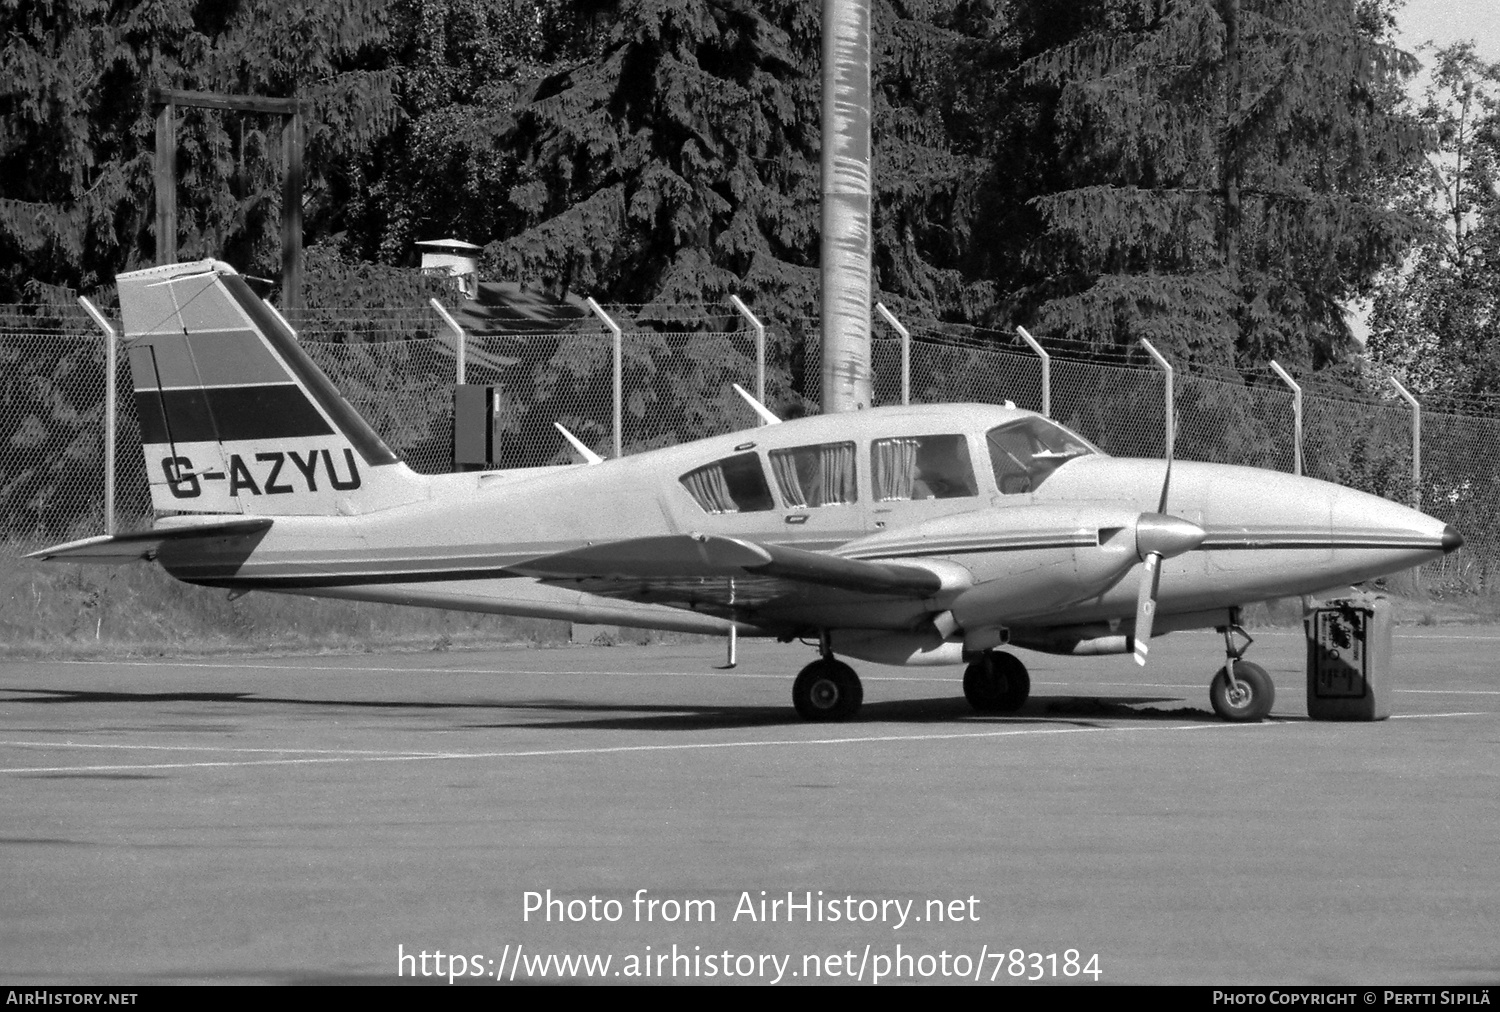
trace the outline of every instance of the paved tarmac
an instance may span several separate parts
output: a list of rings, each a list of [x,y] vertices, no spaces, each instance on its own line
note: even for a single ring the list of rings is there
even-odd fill
[[[1207,681],[1223,657],[1213,634],[1178,634],[1155,641],[1148,670],[1125,658],[1065,659],[1026,654],[1034,697],[1015,717],[976,718],[961,699],[957,669],[894,669],[862,664],[867,704],[854,723],[802,724],[789,707],[791,674],[813,656],[806,647],[743,641],[739,669],[720,672],[721,646],[628,647],[382,655],[0,664],[0,984],[235,982],[409,982],[582,979],[700,982],[917,981],[1252,984],[1492,984],[1500,982],[1500,629],[1465,627],[1398,631],[1395,717],[1372,725],[1307,721],[1299,632],[1264,632],[1250,654],[1275,676],[1280,694],[1271,722],[1225,725],[1208,710]]]

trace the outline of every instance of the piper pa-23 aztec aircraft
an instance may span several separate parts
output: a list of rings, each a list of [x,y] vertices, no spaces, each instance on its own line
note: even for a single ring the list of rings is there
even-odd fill
[[[1459,533],[1439,520],[1380,498],[1316,480],[1226,464],[1112,458],[1066,428],[1030,411],[976,403],[897,407],[798,419],[602,462],[580,445],[584,464],[422,476],[402,463],[300,348],[290,327],[225,263],[204,260],[120,275],[119,295],[154,507],[164,513],[151,531],[85,539],[35,553],[45,559],[107,563],[154,560],[174,577],[193,584],[705,633],[815,639],[821,654],[795,677],[792,702],[805,719],[836,720],[853,716],[862,701],[861,681],[840,656],[894,665],[966,664],[963,693],[980,713],[1014,712],[1029,694],[1027,669],[1003,645],[1056,654],[1132,653],[1145,664],[1152,634],[1210,626],[1223,632],[1228,660],[1209,687],[1215,711],[1229,720],[1258,720],[1270,712],[1275,688],[1261,667],[1240,659],[1250,641],[1238,624],[1241,605],[1359,582],[1439,558],[1463,544]]]

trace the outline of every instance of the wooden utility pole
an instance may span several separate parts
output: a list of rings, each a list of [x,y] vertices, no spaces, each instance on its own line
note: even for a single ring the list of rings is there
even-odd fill
[[[175,106],[169,102],[157,108],[155,131],[155,168],[154,172],[155,204],[156,259],[158,264],[174,263],[177,257]]]
[[[155,183],[156,199],[157,263],[175,263],[177,252],[175,109],[179,106],[276,115],[282,118],[283,187],[281,232],[282,252],[282,308],[301,309],[303,304],[302,199],[305,101],[297,98],[277,98],[172,89],[153,89],[150,98],[158,108],[156,123]]]
[[[1221,148],[1222,199],[1224,204],[1221,252],[1225,267],[1237,285],[1240,255],[1239,244],[1241,225],[1241,158],[1240,115],[1242,111],[1240,47],[1240,0],[1223,0],[1225,88],[1225,126]]]

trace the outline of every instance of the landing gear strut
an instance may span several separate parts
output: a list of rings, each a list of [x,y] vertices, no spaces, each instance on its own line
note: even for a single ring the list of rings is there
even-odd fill
[[[1018,710],[1028,698],[1030,686],[1029,674],[1021,661],[1009,653],[987,651],[966,668],[963,685],[965,695],[972,707],[980,713],[1009,713]]]
[[[1274,686],[1267,672],[1261,666],[1241,659],[1254,640],[1236,623],[1222,628],[1225,637],[1226,665],[1215,676],[1210,686],[1210,699],[1215,712],[1225,720],[1235,722],[1259,722],[1268,715],[1274,703]],[[1236,645],[1236,636],[1243,638],[1243,645]]]
[[[828,643],[828,638],[825,633],[820,639],[821,657],[804,668],[798,675],[793,686],[793,704],[798,714],[806,720],[824,722],[845,720],[854,716],[862,705],[863,692],[860,680],[852,667],[834,658]]]

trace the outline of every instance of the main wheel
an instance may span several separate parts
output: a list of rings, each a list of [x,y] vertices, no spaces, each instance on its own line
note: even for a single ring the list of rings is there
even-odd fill
[[[1210,685],[1210,697],[1214,711],[1225,720],[1237,722],[1258,722],[1269,714],[1274,703],[1274,685],[1267,672],[1257,664],[1237,660],[1234,664],[1235,688],[1230,688],[1227,668],[1220,669]]]
[[[1017,711],[1028,698],[1030,686],[1029,675],[1023,663],[1011,654],[999,652],[985,654],[981,659],[969,665],[966,670],[963,683],[965,696],[975,710],[982,713],[1007,713]]]
[[[793,704],[799,715],[808,721],[839,721],[852,717],[861,706],[863,693],[860,680],[852,668],[836,659],[826,658],[811,663],[798,674],[793,687]]]

